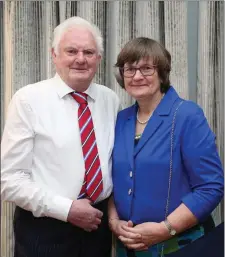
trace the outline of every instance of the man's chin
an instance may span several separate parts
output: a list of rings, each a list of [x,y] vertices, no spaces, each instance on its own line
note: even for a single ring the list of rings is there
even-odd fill
[[[70,74],[70,78],[74,80],[86,80],[90,78],[88,77],[90,77],[88,73],[86,72],[87,73],[82,73]]]
[[[80,70],[75,69],[71,69],[70,72],[70,74],[74,75],[72,74],[79,74],[77,75],[82,74],[86,74],[90,72],[86,69]]]
[[[80,84],[78,83],[83,84],[90,84],[90,82],[92,79],[89,74],[81,74],[77,75],[78,74],[74,75],[73,75],[69,77],[69,80],[73,83]]]

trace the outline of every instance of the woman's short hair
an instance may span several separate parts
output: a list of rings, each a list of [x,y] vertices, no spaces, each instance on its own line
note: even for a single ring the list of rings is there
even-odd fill
[[[115,65],[115,76],[118,82],[123,89],[124,87],[124,79],[122,69],[126,63],[132,64],[146,58],[151,60],[153,65],[155,66],[158,73],[161,84],[161,92],[163,93],[167,91],[170,85],[169,77],[171,69],[171,57],[170,53],[166,50],[164,46],[158,42],[152,39],[144,37],[139,37],[129,41],[123,48],[117,57],[117,61]]]
[[[103,45],[103,40],[101,32],[98,27],[84,19],[80,17],[76,16],[69,18],[58,25],[54,30],[54,35],[53,39],[52,46],[56,54],[58,54],[58,49],[60,41],[61,40],[64,33],[69,29],[75,27],[80,27],[88,29],[92,34],[95,40],[99,54],[102,55],[104,50]]]

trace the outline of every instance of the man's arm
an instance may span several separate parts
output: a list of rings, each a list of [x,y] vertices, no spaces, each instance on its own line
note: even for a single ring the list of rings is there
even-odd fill
[[[46,216],[65,221],[67,221],[68,214],[73,201],[70,199],[57,195],[50,191],[45,190],[38,185],[32,179],[31,166],[32,168],[33,145],[35,134],[34,130],[35,124],[35,115],[31,108],[22,95],[23,92],[17,92],[14,96],[9,107],[8,114],[2,139],[1,150],[1,188],[2,200],[14,202],[17,206],[30,211],[37,217]]]

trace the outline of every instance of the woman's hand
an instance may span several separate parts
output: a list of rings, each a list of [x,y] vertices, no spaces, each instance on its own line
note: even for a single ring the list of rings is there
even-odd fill
[[[132,240],[133,244],[138,246],[140,248],[144,248],[145,250],[146,246],[141,242],[141,235],[137,233],[134,233],[127,231],[124,230],[124,227],[133,227],[133,224],[130,220],[129,222],[117,219],[113,219],[109,221],[109,225],[113,233],[120,239],[121,237],[124,238],[130,238],[128,239]]]
[[[125,237],[130,235],[132,233],[127,232],[122,228],[124,227],[128,227],[128,226],[132,227],[133,226],[132,222],[128,222],[123,220],[117,219],[111,219],[110,218],[109,223],[110,228],[114,234],[118,237],[120,236],[124,236]],[[137,238],[141,238],[141,235],[136,235],[133,237]]]
[[[171,237],[169,234],[167,229],[163,223],[147,222],[148,223],[143,223],[138,225],[134,227],[123,225],[121,229],[126,232],[119,236],[119,238],[128,248],[136,250],[145,250],[149,247],[153,245],[161,242],[170,238]],[[134,235],[141,235],[141,238],[134,238]]]
[[[118,237],[122,234],[123,234],[123,231],[122,226],[127,226],[127,222],[122,220],[120,220],[116,218],[114,219],[110,219],[109,222],[109,226],[113,233]]]

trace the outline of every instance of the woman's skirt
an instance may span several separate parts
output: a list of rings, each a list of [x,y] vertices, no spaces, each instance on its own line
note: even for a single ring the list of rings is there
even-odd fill
[[[203,226],[198,225],[194,227],[172,238],[168,240],[150,247],[148,250],[144,251],[133,251],[127,250],[121,242],[121,241],[117,240],[116,243],[116,257],[165,257],[170,253],[174,252],[186,246],[204,235],[204,230]]]

